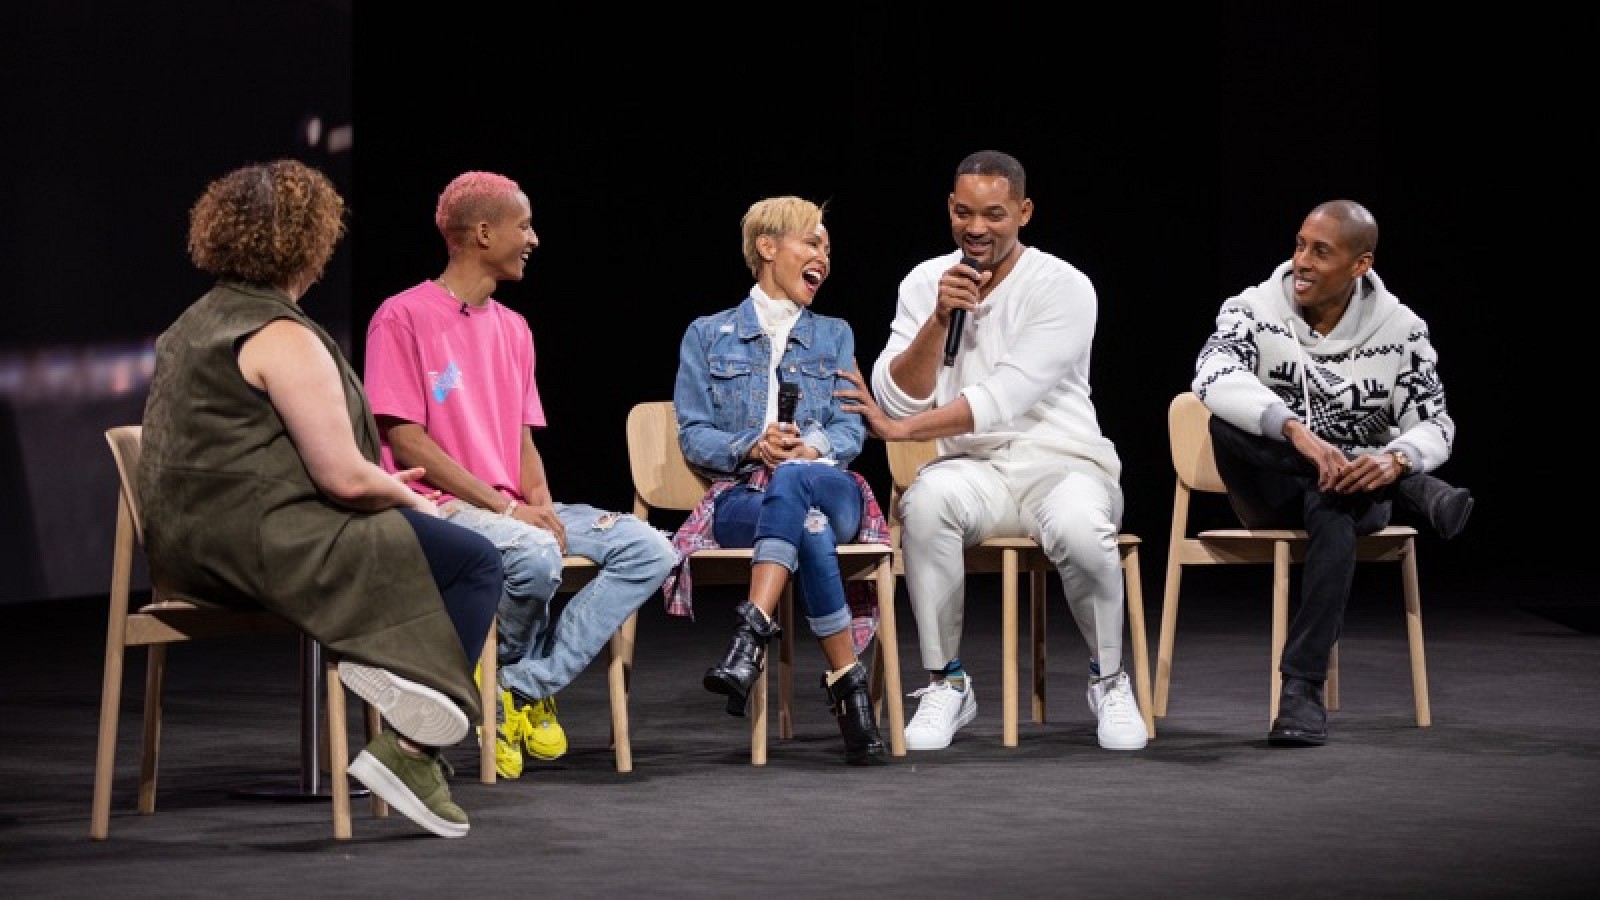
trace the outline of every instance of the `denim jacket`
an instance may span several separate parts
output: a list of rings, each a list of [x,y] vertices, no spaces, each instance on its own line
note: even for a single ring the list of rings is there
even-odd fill
[[[682,451],[690,465],[711,478],[740,477],[759,464],[744,458],[765,429],[773,350],[759,323],[753,300],[747,297],[736,307],[695,319],[686,330],[681,343],[674,393],[674,405]],[[779,364],[784,379],[799,382],[802,393],[795,417],[804,441],[841,466],[847,466],[860,454],[867,433],[860,415],[841,411],[841,400],[834,396],[839,368],[855,369],[853,330],[843,319],[815,314],[806,307],[793,324]]]

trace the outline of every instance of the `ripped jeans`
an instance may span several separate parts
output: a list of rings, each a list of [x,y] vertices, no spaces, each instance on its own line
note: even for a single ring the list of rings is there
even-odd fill
[[[844,470],[820,463],[779,464],[764,492],[740,485],[723,492],[717,499],[712,536],[723,547],[755,547],[753,562],[778,562],[796,575],[797,591],[813,634],[821,639],[849,627],[851,620],[837,558],[837,544],[853,542],[861,525],[863,498],[855,480]]]
[[[562,579],[562,553],[552,532],[454,499],[439,507],[444,518],[486,536],[500,551],[506,579],[498,608],[497,681],[525,701],[544,699],[565,687],[597,656],[624,621],[658,589],[676,560],[675,552],[663,532],[629,514],[614,513],[583,504],[554,504],[566,532],[568,553],[592,560],[601,566],[597,576],[569,599],[552,623],[552,602]]]

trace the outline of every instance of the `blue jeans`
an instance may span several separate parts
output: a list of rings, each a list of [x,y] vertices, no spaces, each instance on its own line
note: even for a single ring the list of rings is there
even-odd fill
[[[854,479],[847,472],[831,465],[809,463],[778,465],[764,492],[743,486],[731,488],[717,498],[712,535],[721,547],[755,547],[754,562],[778,562],[797,575],[797,587],[812,633],[820,639],[848,628],[851,620],[837,558],[837,545],[854,541],[861,524],[863,498]]]
[[[608,512],[588,505],[556,503],[556,511],[566,531],[568,553],[588,558],[601,566],[597,576],[569,599],[559,617],[552,623],[552,602],[562,579],[562,553],[552,532],[456,500],[440,507],[444,518],[486,536],[500,551],[506,580],[498,607],[498,683],[527,702],[549,697],[565,687],[595,658],[624,621],[658,589],[677,559],[668,538],[659,530],[629,514]]]

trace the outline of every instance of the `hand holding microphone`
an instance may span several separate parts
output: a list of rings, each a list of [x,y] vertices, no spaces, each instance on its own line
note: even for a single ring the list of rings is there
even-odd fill
[[[766,433],[753,447],[753,454],[768,466],[774,466],[791,457],[795,446],[799,444],[798,439],[791,436],[788,430],[781,427],[785,425],[793,427],[802,391],[798,383],[784,380],[780,377],[778,382],[776,423],[768,425]]]
[[[964,330],[967,310],[963,308],[952,309],[949,317],[948,328],[944,348],[943,366],[953,366],[960,345],[962,333]],[[959,263],[975,270],[980,270],[980,262],[964,254]]]

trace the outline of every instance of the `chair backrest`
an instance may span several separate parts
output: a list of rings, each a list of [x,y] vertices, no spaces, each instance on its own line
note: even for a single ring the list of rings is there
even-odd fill
[[[111,450],[119,478],[121,496],[128,508],[136,537],[142,545],[143,538],[137,474],[141,455],[142,425],[122,425],[108,428],[104,434]]]
[[[678,442],[678,430],[673,403],[669,401],[647,401],[634,405],[627,416],[626,431],[630,467],[635,493],[635,516],[647,520],[649,508],[684,511],[693,510],[709,488],[709,481],[689,467]]]
[[[937,456],[937,444],[932,441],[894,441],[885,443],[893,490],[896,494],[901,493],[909,486],[922,466]]]
[[[1193,391],[1186,391],[1176,395],[1170,403],[1168,416],[1170,449],[1174,468],[1180,485],[1189,489],[1209,493],[1226,494],[1226,488],[1216,468],[1209,430],[1210,411]]]

